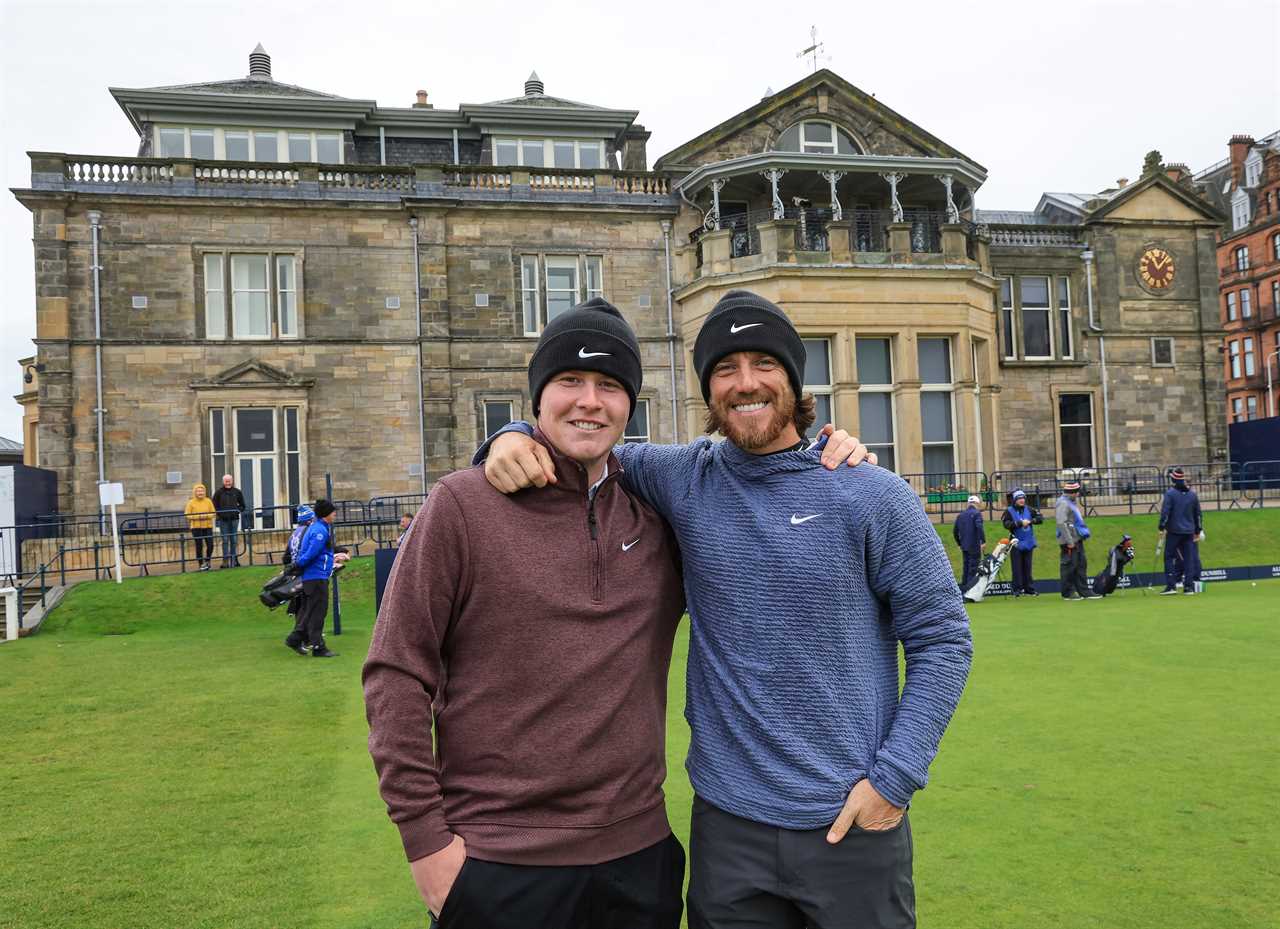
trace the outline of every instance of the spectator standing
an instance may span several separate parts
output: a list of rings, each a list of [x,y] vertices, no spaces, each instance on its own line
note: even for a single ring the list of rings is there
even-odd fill
[[[221,486],[213,495],[213,504],[217,512],[217,520],[222,550],[221,569],[239,565],[237,547],[237,534],[246,506],[242,492],[234,486],[233,475],[226,474],[222,476]]]
[[[196,559],[201,571],[209,571],[213,544],[212,537],[215,514],[215,506],[212,500],[206,496],[205,484],[198,483],[193,486],[192,497],[188,500],[184,509],[184,513],[195,541]]]
[[[1074,601],[1085,599],[1102,599],[1101,595],[1093,593],[1089,583],[1084,542],[1091,535],[1077,501],[1080,488],[1079,481],[1070,480],[1063,483],[1062,492],[1055,506],[1056,537],[1060,547],[1060,570],[1061,592],[1064,599]]]
[[[1013,595],[1017,597],[1024,593],[1033,596],[1038,595],[1034,585],[1032,566],[1033,554],[1037,544],[1033,526],[1043,524],[1043,515],[1027,503],[1026,495],[1020,488],[1012,494],[1012,501],[1002,517],[1002,524],[1016,542],[1011,553],[1013,578]]]
[[[957,517],[953,526],[953,536],[962,553],[963,563],[960,589],[962,593],[968,590],[977,580],[979,567],[985,547],[984,523],[979,507],[981,500],[977,495],[969,495],[967,509]]]
[[[1195,594],[1200,571],[1197,541],[1204,538],[1202,513],[1197,494],[1187,485],[1184,472],[1177,467],[1168,474],[1173,485],[1164,493],[1158,530],[1165,536],[1165,564],[1166,586],[1161,594],[1175,594],[1177,585],[1181,581],[1184,594]]]
[[[400,519],[399,526],[399,532],[396,543],[398,548],[403,542],[408,532],[413,520],[413,515],[409,513],[403,513]]]

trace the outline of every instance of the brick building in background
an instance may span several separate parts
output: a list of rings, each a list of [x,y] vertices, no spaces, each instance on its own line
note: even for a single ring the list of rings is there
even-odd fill
[[[1280,322],[1280,131],[1256,141],[1248,135],[1234,135],[1228,144],[1229,158],[1196,175],[1204,196],[1230,217],[1219,239],[1221,319],[1226,332],[1224,355],[1228,422],[1241,422],[1280,414]],[[1268,369],[1272,388],[1268,393]]]
[[[544,324],[573,303],[600,294],[621,308],[640,336],[646,378],[628,440],[687,441],[699,434],[704,409],[690,357],[697,327],[722,292],[745,286],[783,305],[807,342],[806,389],[817,395],[820,415],[861,436],[888,465],[928,486],[962,484],[979,471],[1218,461],[1226,458],[1215,236],[1223,218],[1155,154],[1138,180],[1094,193],[1047,193],[1034,211],[976,211],[982,165],[829,71],[817,71],[649,163],[638,113],[551,97],[534,74],[519,97],[438,110],[421,91],[412,107],[392,108],[279,83],[259,46],[247,78],[112,92],[141,138],[136,157],[32,152],[32,186],[13,192],[34,215],[38,378],[22,399],[37,434],[39,466],[56,470],[64,511],[94,510],[98,475],[125,481],[131,507],[179,507],[193,482],[233,472],[267,529],[275,518],[264,508],[318,496],[331,472],[338,498],[413,493],[467,461],[481,436],[511,418],[531,418],[525,366]]]

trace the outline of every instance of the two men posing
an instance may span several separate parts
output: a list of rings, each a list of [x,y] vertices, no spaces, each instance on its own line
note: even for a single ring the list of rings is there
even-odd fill
[[[671,835],[663,804],[665,691],[672,639],[686,600],[692,621],[687,679],[691,745],[687,766],[695,791],[689,896],[690,926],[915,925],[907,803],[920,787],[964,686],[972,653],[967,619],[940,542],[907,484],[878,467],[823,469],[846,459],[852,444],[810,452],[801,436],[813,420],[813,399],[801,395],[804,344],[781,309],[751,294],[733,290],[710,313],[695,344],[694,361],[709,408],[707,428],[728,438],[679,446],[629,445],[616,448],[641,386],[639,344],[617,310],[596,299],[549,324],[529,365],[537,431],[497,439],[488,471],[504,492],[537,483],[543,490],[500,496],[477,468],[444,477],[429,497],[396,559],[364,673],[371,748],[383,793],[425,900],[444,928],[534,926],[602,929],[679,926],[683,852]],[[899,697],[897,645],[906,658],[906,683]]]

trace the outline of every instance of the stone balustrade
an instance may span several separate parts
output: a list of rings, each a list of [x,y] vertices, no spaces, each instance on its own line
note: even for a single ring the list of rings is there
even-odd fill
[[[1022,247],[1026,248],[1061,247],[1083,249],[1085,245],[1079,231],[1073,227],[1012,227],[990,226],[990,238],[992,247]]]

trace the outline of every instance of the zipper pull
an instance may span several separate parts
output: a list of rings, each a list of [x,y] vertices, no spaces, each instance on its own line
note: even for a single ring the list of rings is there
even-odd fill
[[[590,536],[592,540],[597,540],[597,521],[594,512],[593,504],[588,513],[588,520]]]

